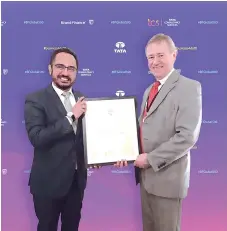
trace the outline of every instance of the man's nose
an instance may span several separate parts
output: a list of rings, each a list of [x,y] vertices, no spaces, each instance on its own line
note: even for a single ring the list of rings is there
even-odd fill
[[[64,75],[68,75],[68,71],[67,67],[65,67],[62,73]]]
[[[155,65],[158,64],[159,61],[157,57],[155,56],[153,60],[153,64]]]

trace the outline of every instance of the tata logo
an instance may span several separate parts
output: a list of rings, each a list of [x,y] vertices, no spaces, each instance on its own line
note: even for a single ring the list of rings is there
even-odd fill
[[[126,53],[125,44],[124,42],[117,42],[115,45],[117,49],[114,49],[114,52],[117,53]]]
[[[3,126],[8,122],[1,119],[1,126]]]
[[[6,23],[7,22],[2,20],[1,22],[1,26],[4,26]]]
[[[6,75],[8,74],[8,69],[3,69],[3,74]]]
[[[160,20],[148,19],[148,26],[153,27],[163,26],[162,25],[162,20]]]
[[[92,25],[94,24],[94,20],[89,20],[89,24]]]
[[[116,91],[115,95],[116,93],[116,96],[121,97],[125,96],[125,92],[123,90],[120,90]]]
[[[2,169],[2,174],[5,175],[7,174],[7,169]]]

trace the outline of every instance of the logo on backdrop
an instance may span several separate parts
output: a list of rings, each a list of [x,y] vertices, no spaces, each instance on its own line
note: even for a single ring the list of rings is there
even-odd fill
[[[162,23],[162,19],[148,19],[148,26],[153,27],[155,27],[162,26],[163,22]]]
[[[169,18],[169,19],[163,22],[163,20],[161,19],[154,19],[148,18],[148,26],[151,27],[157,27],[162,26],[175,27],[180,25],[180,21],[177,21],[179,20],[173,18]]]
[[[198,24],[203,25],[214,25],[219,23],[219,21],[198,21]]]
[[[6,170],[8,169],[2,169],[2,174],[5,175],[6,175],[8,171]]]
[[[123,90],[120,90],[116,91],[115,95],[116,93],[116,96],[121,97],[125,96],[125,92]]]
[[[125,44],[124,42],[117,42],[115,45],[116,48],[114,50],[115,53],[126,53]]]
[[[94,20],[92,19],[90,19],[89,22],[90,25],[93,25],[94,24]]]
[[[199,70],[198,73],[201,74],[218,74],[219,73],[218,70]]]
[[[110,24],[115,25],[126,25],[131,24],[131,21],[111,21]]]
[[[128,166],[123,169],[114,168],[110,171],[114,174],[131,174],[132,172],[132,170],[130,166]]]
[[[2,71],[4,75],[7,75],[8,73],[8,69],[3,69]]]
[[[1,20],[1,26],[4,26],[6,23],[6,21]]]
[[[201,169],[203,170],[199,170],[198,173],[201,174],[218,174],[219,173],[217,169],[209,169],[211,170],[205,169]]]
[[[180,51],[196,51],[199,49],[197,47],[193,47],[187,46],[189,47],[178,47],[176,48]]]
[[[25,70],[25,74],[44,74],[45,72],[46,71],[38,70]]]
[[[179,72],[177,73],[181,73],[181,69],[177,69],[175,70]],[[151,71],[148,71],[148,74],[152,74]]]
[[[24,170],[25,175],[26,174],[29,174],[31,171],[31,169],[28,169]]]
[[[83,68],[82,70],[78,71],[78,74],[81,76],[92,76],[94,73],[94,71],[89,69],[90,68]]]
[[[68,48],[66,47],[44,47],[44,50],[56,50],[62,48]]]
[[[90,176],[94,173],[94,171],[90,169],[87,169],[87,175]]]
[[[86,21],[60,21],[60,24],[63,25],[85,25],[86,23]]]
[[[205,124],[217,124],[218,122],[218,120],[202,120],[202,123]]]
[[[37,25],[44,24],[44,21],[35,21],[29,20],[31,21],[24,21],[24,24]]]
[[[129,70],[114,70],[110,73],[112,74],[116,75],[114,74],[120,74],[118,75],[123,74],[131,74],[131,71]]]
[[[4,121],[2,118],[1,121],[1,126],[5,126],[7,123],[7,121]]]
[[[175,27],[180,25],[180,21],[178,21],[175,19],[170,19],[166,21],[165,20],[164,24],[169,27]]]

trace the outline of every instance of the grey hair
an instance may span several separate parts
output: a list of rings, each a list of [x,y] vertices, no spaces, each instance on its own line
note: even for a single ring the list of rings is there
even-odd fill
[[[148,42],[145,48],[145,52],[146,52],[147,46],[152,43],[158,43],[165,42],[167,43],[169,47],[171,52],[173,52],[177,50],[177,49],[174,42],[173,41],[171,37],[162,33],[161,33],[154,35]]]

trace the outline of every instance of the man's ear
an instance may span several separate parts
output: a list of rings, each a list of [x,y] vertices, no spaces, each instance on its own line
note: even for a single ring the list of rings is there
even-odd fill
[[[49,74],[52,75],[52,68],[50,64],[49,63],[48,68]]]

